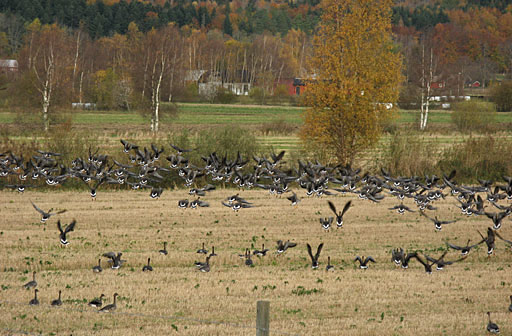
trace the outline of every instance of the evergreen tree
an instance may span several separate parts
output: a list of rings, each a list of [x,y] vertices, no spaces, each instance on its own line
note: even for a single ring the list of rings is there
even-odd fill
[[[233,30],[232,25],[230,19],[230,11],[229,2],[226,6],[225,15],[226,15],[223,26],[223,30],[224,34],[226,34],[232,36]]]

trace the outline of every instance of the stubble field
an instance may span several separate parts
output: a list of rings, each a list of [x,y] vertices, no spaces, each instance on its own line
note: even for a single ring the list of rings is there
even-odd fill
[[[219,189],[203,198],[212,206],[200,209],[178,209],[177,201],[188,196],[186,191],[165,191],[159,200],[150,199],[147,192],[127,191],[99,191],[97,200],[93,202],[87,192],[0,192],[0,211],[3,220],[0,225],[0,334],[17,334],[11,331],[60,335],[168,335],[255,335],[256,300],[270,300],[271,334],[334,335],[484,335],[488,310],[504,336],[512,333],[511,316],[507,309],[512,286],[511,251],[498,239],[495,254],[488,259],[484,244],[473,250],[465,260],[428,276],[419,262],[413,261],[406,271],[391,263],[391,249],[401,247],[408,251],[418,250],[439,257],[445,248],[445,240],[463,246],[469,238],[475,243],[493,222],[483,217],[463,217],[452,196],[436,204],[440,209],[435,213],[442,219],[459,218],[458,222],[444,226],[442,232],[435,232],[433,224],[416,212],[400,215],[388,209],[400,202],[390,196],[378,204],[357,199],[354,195],[306,198],[303,191],[296,192],[304,199],[294,208],[285,197],[277,198],[259,190],[240,191],[241,196],[255,204],[254,208],[243,209],[236,214],[220,202],[236,191]],[[68,209],[59,217],[65,224],[77,219],[75,231],[68,234],[69,247],[61,248],[55,216],[42,225],[39,215],[31,206],[30,199],[41,208]],[[343,228],[325,232],[317,219],[331,215],[326,199],[332,200],[339,208],[352,198],[353,205],[346,214]],[[102,257],[103,272],[97,275],[91,271],[103,253],[109,251],[122,252],[127,262],[118,270],[111,270]],[[115,291],[120,294],[115,313],[98,313],[86,303],[104,292],[109,304]],[[203,241],[209,250],[213,244],[218,255],[211,258],[211,272],[201,274],[194,265],[194,261],[204,261],[204,256],[196,253]],[[247,267],[239,256],[248,248],[261,248],[262,243],[271,250],[264,258],[253,257],[254,267]],[[32,271],[37,271],[40,305],[32,308],[28,303],[35,293],[21,286],[31,279]],[[306,249],[307,242],[315,249],[322,241],[324,245],[318,270],[313,270]],[[365,270],[358,269],[353,261],[355,255],[373,256],[377,262]],[[275,254],[278,239],[299,244],[282,255]],[[512,239],[511,222],[507,218],[499,232],[504,238]],[[49,307],[62,289],[63,307]],[[154,272],[141,272],[149,256]],[[163,256],[157,252],[167,240],[169,255]],[[335,267],[334,272],[325,272],[328,255]],[[459,252],[449,251],[446,260],[459,259]]]

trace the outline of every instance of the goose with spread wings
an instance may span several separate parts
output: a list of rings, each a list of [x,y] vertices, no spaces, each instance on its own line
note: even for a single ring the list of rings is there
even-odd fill
[[[308,253],[312,261],[312,267],[313,269],[317,269],[318,267],[318,260],[322,249],[324,244],[322,242],[317,248],[317,250],[315,255],[312,254],[312,249],[309,243],[308,242],[307,247]]]
[[[46,212],[37,206],[31,201],[31,203],[35,210],[41,214],[42,215],[41,222],[44,223],[52,216],[66,212],[66,209],[62,210],[52,213],[53,209],[54,208],[49,209],[48,212]]]
[[[57,225],[58,228],[60,233],[60,240],[61,244],[65,246],[69,244],[68,239],[67,241],[66,235],[70,232],[74,231],[75,226],[76,224],[76,220],[73,220],[70,224],[65,227],[65,229],[62,228],[60,220],[58,220]]]
[[[346,212],[350,207],[352,203],[351,201],[346,202],[346,203],[343,208],[342,211],[338,212],[334,204],[330,201],[328,201],[328,204],[331,210],[332,210],[336,217],[336,222],[337,228],[341,228],[343,225],[343,217]]]

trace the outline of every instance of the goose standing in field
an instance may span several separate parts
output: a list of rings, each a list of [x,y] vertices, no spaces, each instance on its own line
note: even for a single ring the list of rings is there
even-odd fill
[[[203,241],[202,246],[203,247],[199,249],[195,252],[197,253],[202,254],[207,254],[208,252],[209,251],[205,249],[205,244]]]
[[[203,263],[196,263],[196,266],[198,266],[198,270],[202,272],[209,272],[210,270],[209,260],[211,256],[207,256],[205,262]]]
[[[437,216],[436,216],[433,218],[432,218],[428,216],[422,211],[420,211],[420,214],[428,219],[433,222],[437,231],[441,231],[442,229],[442,225],[454,223],[456,222],[456,220],[448,221],[444,221],[438,220]]]
[[[249,250],[250,249],[246,249],[245,256],[245,265],[248,266],[253,266],[253,262],[251,258],[251,254]]]
[[[99,308],[101,307],[103,303],[103,298],[106,296],[103,294],[101,294],[99,298],[95,298],[88,303],[88,305],[92,307]]]
[[[209,255],[210,257],[214,256],[218,256],[217,255],[215,252],[215,248],[216,247],[212,246],[212,251]]]
[[[284,242],[280,240],[278,240],[277,243],[277,253],[280,254],[284,253],[288,248],[292,248],[296,246],[297,246],[297,244],[293,242],[288,241]]]
[[[481,241],[478,243],[473,245],[469,245],[469,244],[471,241],[472,240],[468,240],[466,246],[458,246],[450,243],[446,243],[447,246],[455,250],[461,251],[461,255],[463,256],[467,256],[472,248],[474,248],[484,242],[485,241]]]
[[[334,271],[334,267],[335,266],[331,265],[330,260],[330,256],[328,256],[328,263],[326,267],[326,271]]]
[[[60,243],[65,246],[69,244],[69,243],[66,238],[66,234],[73,231],[76,224],[76,220],[74,220],[68,225],[66,227],[63,231],[60,220],[58,220],[57,225],[58,228],[60,232]]]
[[[39,305],[39,301],[37,297],[37,294],[39,290],[36,288],[34,291],[34,298],[29,301],[29,305]]]
[[[164,248],[160,250],[159,251],[160,254],[164,255],[168,255],[168,252],[166,248],[167,244],[167,242],[164,242]]]
[[[59,290],[58,298],[54,300],[51,302],[51,306],[60,306],[62,305],[61,296],[61,290]]]
[[[365,258],[365,257],[356,256],[355,260],[354,258],[354,263],[355,261],[359,261],[359,268],[363,269],[367,269],[368,267],[368,262],[373,262],[373,263],[377,262],[372,258],[374,257],[369,256]]]
[[[392,260],[395,264],[395,265],[399,266],[404,258],[404,252],[403,248],[398,249],[398,248],[392,250]]]
[[[28,289],[37,287],[36,277],[36,273],[34,270],[33,275],[33,279],[22,286],[25,288]]]
[[[31,201],[31,203],[35,210],[40,213],[42,217],[41,220],[42,223],[45,223],[51,216],[64,213],[67,210],[61,210],[54,213],[52,213],[53,209],[52,207],[47,213],[38,207]]]
[[[487,312],[488,318],[488,323],[486,328],[488,332],[492,333],[497,334],[500,332],[499,327],[496,323],[492,322],[490,316],[491,313],[489,312]]]
[[[334,204],[330,201],[328,201],[328,204],[331,210],[332,210],[336,217],[336,222],[337,228],[341,228],[343,225],[343,217],[346,212],[350,207],[352,203],[351,201],[346,202],[346,203],[341,211],[338,213]]]
[[[317,250],[315,255],[312,254],[312,249],[309,243],[307,245],[307,250],[310,257],[312,261],[312,267],[313,269],[317,269],[318,267],[318,260],[322,249],[324,244],[322,242],[317,248]]]
[[[116,299],[119,294],[117,293],[115,293],[113,297],[113,303],[105,306],[98,311],[103,312],[111,312],[115,310],[116,310],[117,306],[116,305]]]
[[[94,266],[92,269],[94,273],[101,273],[103,269],[102,270],[101,263],[101,259],[98,259],[98,265]]]
[[[149,271],[153,271],[153,269],[151,265],[150,264],[150,258],[148,258],[147,266],[146,264],[142,269],[143,272]]]
[[[270,249],[265,249],[264,244],[262,244],[262,248],[261,250],[257,250],[257,249],[253,251],[253,254],[259,257],[265,256],[266,254],[269,250]]]

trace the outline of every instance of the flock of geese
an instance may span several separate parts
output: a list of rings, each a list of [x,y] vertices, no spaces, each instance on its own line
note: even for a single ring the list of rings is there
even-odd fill
[[[228,183],[242,190],[256,188],[267,190],[271,195],[285,195],[291,206],[298,206],[301,200],[295,191],[290,190],[292,183],[298,188],[303,189],[306,196],[329,196],[339,194],[352,194],[363,200],[377,204],[385,197],[396,197],[398,204],[388,209],[401,214],[417,211],[434,224],[434,229],[439,231],[456,220],[443,220],[428,214],[437,210],[435,204],[449,197],[454,197],[463,215],[484,217],[493,225],[488,227],[485,235],[478,231],[481,239],[473,244],[468,240],[466,246],[458,246],[447,242],[447,248],[441,256],[436,257],[415,251],[406,252],[401,248],[394,249],[391,254],[392,263],[406,270],[413,259],[422,265],[428,274],[457,262],[463,262],[473,248],[485,243],[488,256],[493,255],[497,239],[512,248],[512,241],[505,238],[498,232],[512,211],[512,206],[504,204],[503,200],[512,200],[512,177],[504,176],[502,182],[495,183],[482,179],[476,186],[458,184],[455,180],[456,172],[441,176],[409,177],[395,177],[382,168],[380,174],[372,175],[347,166],[328,167],[317,162],[303,162],[299,160],[296,168],[285,170],[281,168],[285,151],[267,157],[253,156],[252,160],[244,158],[239,152],[234,160],[225,156],[221,157],[215,152],[202,156],[202,166],[194,165],[185,155],[192,149],[184,149],[171,144],[172,152],[164,159],[160,158],[165,149],[151,144],[150,148],[142,148],[133,143],[121,140],[126,157],[123,163],[90,149],[88,157],[74,159],[68,167],[58,159],[62,154],[40,150],[28,159],[9,151],[0,154],[0,186],[16,190],[21,193],[30,188],[37,188],[42,185],[57,186],[72,180],[79,180],[88,188],[92,201],[97,198],[99,189],[108,185],[127,186],[132,189],[148,189],[150,198],[160,198],[165,189],[165,181],[177,174],[194,198],[179,200],[177,206],[182,209],[211,206],[204,198],[217,187],[209,182],[202,187],[191,187],[207,181]],[[326,204],[333,216],[318,218],[322,229],[328,231],[343,228],[345,216],[352,206],[352,200],[338,207],[330,199]],[[222,205],[236,211],[257,206],[237,193],[222,201]],[[194,262],[198,270],[205,273],[211,270],[210,259],[216,256],[213,246],[210,253],[203,244],[197,253],[205,255],[205,262]],[[63,227],[59,218],[57,225],[60,241],[63,246],[70,244],[68,236],[78,226],[75,220]],[[241,256],[247,266],[255,266],[252,256],[263,257],[270,251],[263,244],[261,250],[246,250]],[[118,293],[114,293],[112,304],[103,306],[104,294],[90,301],[89,305],[105,312],[114,311]],[[112,269],[119,269],[125,263],[120,252],[107,252],[103,254]],[[32,206],[40,215],[43,223],[67,211],[50,209],[46,212],[31,201]],[[317,246],[315,254],[309,242],[307,248],[313,270],[318,268],[320,255],[324,244]],[[28,289],[34,289],[34,297],[29,305],[39,305],[36,275],[34,271],[33,279],[23,286]],[[362,270],[377,262],[372,256],[358,256],[354,259]],[[278,240],[275,253],[279,255],[298,245],[294,242]],[[444,260],[450,248],[461,252],[460,258],[453,260]],[[492,333],[499,333],[499,327],[492,322],[488,311],[489,319],[487,330]],[[149,257],[141,271],[151,272],[153,268]],[[92,269],[96,274],[103,271],[100,258]],[[62,305],[60,290],[58,298],[51,302],[52,307]],[[325,271],[335,271],[329,255]],[[168,256],[167,245],[165,241],[160,254]],[[409,198],[415,206],[408,206],[403,203]],[[512,311],[512,297],[508,311]],[[158,164],[166,160],[167,166]]]

